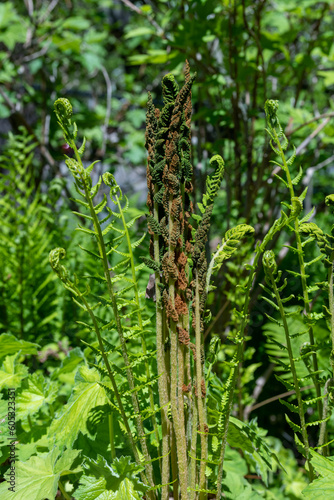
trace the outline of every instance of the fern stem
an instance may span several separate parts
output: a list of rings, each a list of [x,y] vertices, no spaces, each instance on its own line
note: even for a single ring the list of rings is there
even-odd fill
[[[299,221],[298,217],[295,217],[294,224],[294,230],[296,239],[298,254],[298,259],[301,273],[301,281],[303,293],[303,300],[307,319],[310,320],[310,306],[305,269],[304,254],[299,229]],[[275,129],[273,129],[275,140],[278,147],[278,150],[284,166],[290,193],[291,201],[295,196],[294,190],[288,164],[281,144],[279,138]],[[317,398],[321,398],[321,389],[316,375],[312,375],[312,379],[315,387]],[[312,352],[312,356],[313,368],[316,373],[318,370],[318,362],[316,353]],[[314,336],[312,324],[309,324],[309,340],[311,345],[314,345]],[[320,399],[317,399],[317,405],[320,420],[322,413],[322,404]]]
[[[324,455],[325,456],[329,455],[328,454],[328,446],[324,446],[326,439],[327,429],[327,421],[328,413],[329,405],[328,407],[329,390],[330,384],[331,386],[334,382],[334,378],[329,378],[326,382],[324,388],[324,393],[322,421],[320,427],[320,432],[318,444],[319,449],[319,453]],[[324,453],[321,452],[324,451]]]
[[[58,482],[59,491],[60,489],[61,493],[65,500],[71,500],[71,496],[68,495],[66,491],[64,486],[60,480]]]
[[[245,292],[245,300],[243,308],[241,325],[240,326],[240,331],[237,337],[237,348],[232,369],[232,374],[230,374],[231,380],[228,390],[226,405],[226,409],[224,409],[224,420],[222,432],[222,439],[217,478],[217,499],[221,499],[222,489],[223,467],[224,465],[225,451],[227,443],[229,420],[232,410],[234,394],[237,378],[239,361],[241,361],[243,353],[243,344],[245,331],[248,321],[248,312],[250,299],[250,295],[255,277],[255,269],[257,268],[258,262],[263,250],[263,248],[267,242],[269,233],[269,230],[263,242],[262,247],[258,246],[256,252],[252,267],[252,271],[249,276]]]
[[[276,283],[275,279],[272,273],[271,269],[267,268],[271,283],[276,299],[279,310],[283,323],[289,357],[290,362],[290,366],[293,378],[296,395],[298,403],[298,407],[301,426],[301,432],[303,439],[305,450],[306,459],[307,461],[309,470],[308,470],[310,482],[314,477],[313,467],[310,461],[310,450],[303,406],[303,403],[297,375],[294,359],[291,343],[289,330],[285,313],[283,305]]]
[[[197,407],[195,401],[195,395],[193,390],[192,393],[194,404],[192,405],[191,422],[192,427],[191,429],[190,452],[189,476],[189,486],[196,485],[196,465],[197,467],[196,461],[197,439],[197,427],[198,423],[197,416]],[[190,500],[195,500],[196,492],[194,487],[190,493]]]
[[[147,353],[147,348],[145,339],[143,331],[143,323],[141,311],[141,306],[136,275],[134,258],[131,243],[131,241],[127,225],[124,216],[120,201],[116,194],[116,200],[126,237],[130,258],[132,277],[134,287],[135,299],[137,307],[137,313],[138,323],[140,330],[140,334],[143,353],[145,356]],[[158,446],[158,451],[160,457],[161,455],[160,438],[155,415],[155,411],[153,391],[151,386],[149,386],[149,392],[150,408],[153,413],[151,419],[157,442]],[[149,364],[146,358],[145,361],[145,367],[147,380],[150,380],[151,377]],[[160,459],[160,471],[162,465]]]
[[[181,495],[182,500],[188,500],[187,483],[188,477],[187,454],[186,437],[185,430],[180,413],[183,412],[184,406],[182,393],[180,394],[178,384],[179,377],[183,377],[183,372],[181,373],[179,368],[178,349],[178,336],[176,327],[176,323],[170,316],[169,320],[170,324],[170,329],[171,349],[170,353],[171,377],[171,409],[173,421],[173,426],[175,430],[176,445],[178,465],[178,472]],[[175,219],[172,213],[172,204],[173,198],[170,194],[169,201],[169,209],[168,213],[169,217],[169,232],[168,253],[170,258],[174,260],[175,256],[175,249],[172,243],[172,232]],[[168,294],[173,308],[175,309],[175,280],[169,276],[168,289]]]
[[[89,206],[90,213],[93,220],[93,224],[95,231],[97,243],[102,262],[109,295],[112,303],[112,307],[121,344],[123,358],[126,368],[127,378],[131,394],[133,409],[134,409],[136,425],[143,454],[146,462],[145,467],[149,484],[150,486],[154,486],[153,473],[153,469],[150,456],[148,450],[143,426],[140,414],[140,410],[137,391],[135,389],[133,374],[129,361],[125,340],[115,297],[111,281],[105,245],[99,220],[95,211],[91,197],[88,188],[84,179],[82,178],[86,200]],[[77,160],[84,170],[81,158],[73,139],[70,145],[74,151]],[[150,497],[155,498],[155,494],[151,492]]]
[[[331,264],[329,268],[328,269],[328,275],[329,297],[329,301],[330,321],[331,333],[332,349],[330,357],[330,359],[332,370],[332,375],[334,378],[334,297],[333,286],[334,264],[334,252],[332,252],[331,257]]]
[[[111,449],[111,458],[113,461],[116,457],[115,445],[114,440],[114,431],[113,416],[113,412],[111,411],[108,416],[108,417],[109,437]]]
[[[161,500],[168,500],[169,494],[169,488],[167,485],[170,476],[169,465],[169,453],[170,449],[169,445],[171,428],[167,413],[167,406],[169,402],[166,361],[165,355],[164,334],[164,322],[162,306],[162,301],[160,285],[161,280],[159,270],[155,274],[156,309],[156,332],[157,354],[158,383],[159,397],[159,402],[161,409],[162,443],[162,465],[161,470],[162,484],[167,486],[162,486]],[[156,263],[160,266],[159,243],[159,236],[154,234],[154,258]],[[159,220],[158,211],[158,205],[154,201],[154,216],[157,221]],[[155,187],[155,193],[159,188]]]
[[[200,466],[199,489],[202,490],[206,489],[206,479],[205,474],[207,455],[207,445],[205,409],[202,398],[202,382],[203,378],[202,369],[202,348],[200,320],[200,307],[199,284],[198,274],[196,270],[195,279],[195,295],[194,299],[195,303],[195,315],[196,321],[195,325],[196,357],[196,379],[197,397],[198,415],[201,449],[201,462]],[[199,500],[204,500],[207,495],[200,491]]]

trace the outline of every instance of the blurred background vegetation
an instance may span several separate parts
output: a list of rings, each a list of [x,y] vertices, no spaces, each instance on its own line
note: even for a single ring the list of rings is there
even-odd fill
[[[77,254],[78,237],[72,233],[76,223],[69,209],[75,209],[73,202],[65,203],[63,194],[71,196],[72,186],[63,161],[63,153],[70,154],[58,128],[52,108],[56,98],[65,97],[71,99],[80,133],[87,138],[85,161],[100,160],[98,172],[110,171],[131,199],[133,210],[145,210],[146,180],[145,120],[147,92],[151,91],[156,105],[162,104],[160,82],[164,73],[173,72],[181,83],[186,59],[197,76],[193,92],[192,148],[194,171],[194,202],[200,199],[209,167],[209,158],[216,153],[223,155],[226,165],[225,179],[214,212],[208,257],[228,228],[245,221],[255,227],[255,241],[243,246],[232,261],[222,268],[209,298],[212,320],[208,324],[206,338],[219,333],[224,344],[217,370],[225,377],[224,358],[232,356],[234,347],[230,340],[236,330],[238,319],[233,310],[244,300],[236,287],[245,277],[243,263],[251,260],[254,245],[279,214],[285,195],[273,174],[278,174],[265,132],[264,103],[267,98],[279,99],[281,120],[291,144],[297,147],[296,174],[301,165],[304,172],[303,188],[309,186],[304,208],[309,212],[313,205],[319,226],[328,229],[331,223],[324,204],[325,196],[333,192],[334,170],[334,5],[332,1],[298,0],[160,0],[154,1],[100,0],[13,0],[0,3],[0,104],[1,190],[0,215],[3,228],[0,246],[0,332],[39,343],[42,347],[37,363],[48,361],[47,371],[86,335],[75,321],[80,319],[80,313],[52,276],[47,263],[48,251],[55,246],[67,247],[71,269],[79,274],[83,266],[95,266]],[[266,335],[267,331],[278,340],[280,335],[266,319],[267,306],[257,301],[260,288],[255,286],[243,367],[240,371],[238,417],[247,419],[257,415],[260,424],[282,440],[286,446],[293,446],[293,441],[285,427],[284,411],[277,401],[253,410],[253,405],[285,390],[273,377],[274,365],[268,358],[282,355]],[[283,271],[288,259],[290,269],[296,257],[279,241],[274,241]],[[315,324],[317,339],[323,343],[323,359],[328,361],[327,329],[324,320]],[[310,271],[311,281],[323,281],[323,272],[320,264]],[[290,279],[290,291],[298,297],[299,283]],[[144,216],[134,230],[141,233],[146,229]],[[144,240],[137,255],[146,255],[148,241]],[[143,288],[148,283],[147,271],[142,277]],[[258,282],[264,277],[259,269]]]

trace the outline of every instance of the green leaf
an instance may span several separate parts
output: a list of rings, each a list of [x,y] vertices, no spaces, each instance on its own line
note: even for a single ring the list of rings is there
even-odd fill
[[[17,402],[18,406],[17,417],[22,419],[29,414],[31,415],[37,412],[45,403],[50,404],[55,400],[58,393],[58,384],[54,382],[52,383],[48,382],[42,374],[34,373],[24,380],[23,383],[21,392],[17,395]]]
[[[19,340],[15,338],[12,334],[4,333],[0,335],[0,358],[10,355],[15,354],[21,351],[21,354],[37,354],[37,349],[40,345],[29,342],[23,340]]]
[[[80,431],[85,435],[90,433],[87,427],[91,410],[97,406],[104,405],[107,401],[105,391],[100,385],[101,378],[96,369],[90,369],[85,366],[81,366],[78,370],[75,379],[76,384],[69,400],[60,413],[53,421],[50,428],[49,433],[50,438],[54,437],[58,446],[66,445],[68,447],[72,445],[77,436]]]
[[[142,26],[144,27],[140,27],[133,29],[127,33],[125,34],[124,38],[125,40],[139,36],[149,35],[153,35],[156,34],[156,30],[152,28]]]
[[[228,471],[228,473],[223,481],[222,485],[222,489],[227,500],[259,500],[263,498],[253,490],[249,483],[241,476],[233,471]]]
[[[51,380],[58,380],[64,383],[74,383],[74,371],[77,369],[78,365],[84,361],[84,355],[78,346],[70,351],[66,357],[62,362],[59,368],[53,371],[51,376]]]
[[[15,467],[16,476],[15,479],[15,492],[9,491],[10,484],[9,474],[10,470],[5,474],[6,481],[0,484],[0,497],[9,500],[25,500],[29,499],[38,500],[54,500],[57,494],[58,486],[58,482],[62,474],[69,474],[79,472],[80,468],[71,471],[71,466],[80,453],[78,450],[68,450],[61,452],[56,447],[48,453],[44,453],[31,457],[27,462],[16,462]]]
[[[16,360],[19,355],[19,353],[12,356],[7,356],[4,361],[0,371],[0,390],[6,387],[18,388],[21,384],[23,378],[27,376],[28,370],[26,366],[22,364],[17,364]]]
[[[77,16],[75,17],[69,17],[62,22],[62,28],[65,29],[69,29],[75,31],[80,31],[88,29],[90,26],[90,21],[82,17]]]
[[[304,497],[307,499],[317,500],[330,499],[334,497],[334,457],[324,457],[315,452],[312,449],[310,452],[312,456],[311,462],[316,471],[322,476],[316,479],[303,490]]]
[[[130,461],[130,457],[123,457],[117,458],[109,465],[105,459],[99,454],[96,461],[88,457],[83,465],[85,474],[81,477],[79,487],[76,491],[75,498],[78,500],[141,500],[144,493],[148,490],[148,486],[144,485],[136,476],[143,469]]]

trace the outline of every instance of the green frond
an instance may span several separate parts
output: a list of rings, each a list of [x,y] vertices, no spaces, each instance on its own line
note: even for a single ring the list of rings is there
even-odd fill
[[[302,177],[303,173],[302,167],[300,165],[299,172],[291,181],[293,185],[298,185],[298,184],[300,181]]]
[[[301,435],[302,431],[302,430],[300,426],[296,424],[289,418],[287,414],[285,414],[285,417],[287,422],[291,428],[294,432],[299,432]]]
[[[101,202],[94,206],[94,210],[96,214],[98,214],[103,210],[107,203],[107,198],[105,193],[104,192],[103,200]]]
[[[81,341],[85,346],[89,347],[96,356],[102,357],[102,354],[100,350],[90,343],[87,342],[81,339]]]
[[[96,236],[96,232],[87,228],[84,227],[79,224],[78,223],[78,227],[74,230],[80,231],[84,233],[93,236],[91,235]]]
[[[176,98],[179,91],[179,89],[178,85],[175,80],[175,78],[173,74],[169,73],[169,74],[165,75],[162,80],[162,87],[163,99],[165,104],[170,103],[174,103]]]
[[[285,379],[280,376],[276,374],[274,374],[275,378],[281,383],[284,385],[288,392],[289,391],[294,390],[294,385],[287,379]]]
[[[106,236],[110,231],[114,229],[114,221],[113,221],[107,225],[106,228],[103,229],[102,234],[104,236]]]
[[[210,177],[208,175],[206,182],[206,191],[203,197],[203,206],[206,207],[211,203],[212,203],[214,199],[218,193],[223,178],[224,172],[224,162],[223,158],[219,155],[214,155],[210,160],[210,166],[214,166],[215,170],[214,174]]]
[[[287,401],[283,399],[279,399],[280,403],[287,407],[289,410],[297,414],[299,414],[299,409],[298,405],[296,405],[292,404]]]
[[[79,212],[73,211],[71,212],[75,215],[79,215],[77,216],[82,217],[92,222],[93,220],[94,219],[90,216]]]
[[[275,323],[279,326],[281,327],[283,325],[282,322],[281,322],[278,320],[269,315],[270,314],[265,313],[265,316],[271,321]]]
[[[289,188],[289,186],[287,182],[280,176],[278,174],[274,174],[275,179],[276,178],[284,184],[286,188]],[[283,167],[280,164],[281,168]]]
[[[113,252],[119,255],[128,258],[126,259],[130,259],[130,256],[128,252],[122,252],[116,249],[112,250],[115,251]]]
[[[137,220],[142,217],[142,214],[141,214],[139,215],[138,215],[132,219],[128,222],[127,221],[126,225],[128,229],[132,227]]]
[[[208,289],[213,271],[219,270],[225,259],[229,259],[236,250],[239,244],[243,238],[251,236],[254,232],[254,228],[249,225],[245,224],[241,224],[227,231],[222,241],[222,245],[218,246],[217,250],[213,256],[209,265],[207,274],[206,283]]]
[[[78,147],[78,152],[80,156],[84,154],[86,142],[86,138],[84,136],[83,141],[83,142],[81,146],[80,147],[79,149]]]
[[[289,159],[287,161],[287,165],[291,167],[296,157],[296,149],[294,145],[293,146],[293,153]],[[300,180],[302,176],[302,170],[300,166],[300,170],[298,175],[292,180],[292,184],[297,185]],[[297,182],[296,180],[297,178]]]
[[[89,204],[86,202],[79,199],[74,199],[72,198],[71,200],[83,206],[88,210],[89,210]],[[80,215],[81,217],[81,212]],[[81,192],[80,194],[82,194]],[[74,213],[73,211],[72,213]]]
[[[144,233],[141,238],[136,241],[132,243],[131,244],[131,248],[134,249],[138,247],[141,244],[145,238],[147,233]],[[137,266],[135,269],[135,271],[139,271],[138,270],[143,268],[143,265],[141,265],[142,267]]]
[[[279,311],[279,306],[271,300],[268,298],[264,296],[262,296],[263,300],[264,300],[269,304],[276,310]]]
[[[144,257],[140,257],[140,258],[147,267],[157,272],[161,271],[160,270],[160,264],[155,261],[152,259]]]
[[[287,350],[287,347],[283,344],[279,342],[272,337],[270,338],[270,342],[278,346],[279,348],[283,350]]]
[[[323,259],[325,255],[321,254],[320,255],[310,261],[304,263],[305,267],[305,268],[309,266],[310,266],[316,262],[318,262],[318,261]]]
[[[289,301],[294,298],[295,298],[295,295],[291,294],[289,296],[285,298],[281,298],[281,302],[284,303],[285,303]]]
[[[302,218],[299,222],[299,224],[303,224],[309,221],[309,220],[313,215],[315,210],[314,206],[311,211]]]
[[[307,399],[308,400],[303,400],[303,404],[306,406],[310,406],[315,404],[316,402],[321,401],[326,397],[325,395],[321,395],[321,396],[313,398]]]
[[[323,419],[311,422],[306,423],[306,427],[321,425],[321,424],[330,420],[330,416],[329,416],[325,419]]]
[[[90,194],[92,201],[98,193],[101,185],[102,183],[102,177],[100,176],[96,185],[91,188]],[[95,162],[90,166],[92,167],[97,162]],[[87,173],[87,168],[86,171]]]

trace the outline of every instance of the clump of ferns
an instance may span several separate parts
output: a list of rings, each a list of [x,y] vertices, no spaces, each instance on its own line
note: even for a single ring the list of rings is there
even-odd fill
[[[294,390],[297,398],[297,405],[282,400],[282,403],[299,416],[299,424],[295,423],[290,417],[286,416],[287,421],[294,432],[297,446],[306,459],[310,480],[314,478],[313,468],[311,463],[310,447],[308,431],[309,426],[320,425],[320,436],[318,446],[320,453],[326,453],[326,423],[329,419],[328,410],[328,397],[329,389],[332,385],[332,377],[325,382],[322,371],[318,365],[318,354],[321,346],[314,337],[314,328],[315,322],[321,315],[311,312],[311,294],[318,290],[318,286],[309,286],[307,282],[308,278],[307,268],[325,257],[324,262],[331,270],[328,275],[329,302],[333,294],[332,251],[332,235],[325,235],[316,224],[308,222],[313,214],[313,210],[303,217],[301,214],[307,189],[302,192],[300,196],[295,196],[295,188],[301,180],[302,174],[301,167],[296,177],[291,178],[290,168],[295,158],[295,153],[287,160],[285,156],[288,142],[277,117],[278,101],[267,101],[266,110],[270,143],[273,150],[280,158],[281,162],[274,162],[281,168],[285,175],[285,179],[277,176],[289,191],[291,202],[282,204],[291,211],[285,226],[295,234],[295,246],[287,246],[291,252],[297,255],[299,264],[299,272],[288,270],[289,274],[301,280],[302,296],[297,298],[302,304],[299,309],[304,312],[304,322],[305,328],[292,335],[289,329],[288,317],[296,312],[290,311],[286,307],[290,300],[296,300],[293,294],[283,297],[284,291],[289,282],[287,278],[281,281],[281,272],[277,272],[277,268],[273,252],[265,252],[263,259],[267,287],[263,287],[267,294],[263,297],[278,314],[280,319],[275,318],[267,315],[269,319],[279,325],[284,330],[285,340],[284,344],[272,338],[271,341],[288,354],[288,362],[276,359],[286,373],[291,373],[292,379],[277,377],[289,390]],[[310,261],[305,261],[305,246],[316,239],[322,253]],[[308,399],[302,399],[301,390],[306,381],[311,381],[315,389],[315,397]],[[318,412],[318,420],[306,422],[305,416],[307,408],[316,404]],[[309,338],[302,345],[299,353],[294,352],[292,346],[292,338],[301,337],[305,335]],[[302,378],[298,376],[298,364],[301,360],[307,369],[308,374]],[[310,236],[304,242],[301,238],[302,233]],[[324,394],[321,394],[321,386],[325,383]],[[325,309],[329,315],[330,307]]]
[[[22,127],[17,135],[9,133],[7,142],[0,157],[0,215],[2,223],[0,246],[0,331],[10,332],[21,338],[37,341],[50,337],[50,331],[59,329],[58,311],[54,310],[61,307],[59,298],[55,299],[54,287],[54,275],[47,265],[48,257],[48,250],[56,239],[56,230],[58,219],[57,213],[51,210],[50,205],[58,199],[57,181],[54,181],[47,196],[41,193],[36,176],[35,150],[37,145],[32,136]]]

